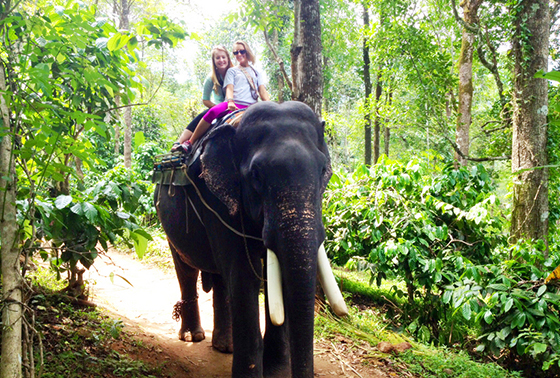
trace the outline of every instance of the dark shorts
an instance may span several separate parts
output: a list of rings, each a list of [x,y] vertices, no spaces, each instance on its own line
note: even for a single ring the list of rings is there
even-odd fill
[[[210,109],[207,109],[203,111],[203,112],[196,116],[186,128],[186,129],[192,131],[190,132],[194,132],[195,129],[198,124],[203,117],[209,110]]]

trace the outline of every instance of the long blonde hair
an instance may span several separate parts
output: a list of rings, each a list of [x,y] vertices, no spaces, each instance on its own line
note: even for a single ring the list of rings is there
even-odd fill
[[[224,46],[220,45],[214,47],[211,52],[212,65],[212,69],[211,76],[213,84],[213,89],[216,95],[220,95],[220,91],[222,91],[223,83],[224,78],[220,81],[215,62],[214,57],[217,52],[223,52],[226,54],[228,61],[228,69],[234,67],[231,58],[227,49]]]
[[[256,61],[256,58],[254,54],[247,43],[243,41],[239,40],[235,42],[234,42],[233,46],[234,46],[238,44],[243,45],[243,47],[246,51],[246,53],[248,61],[255,65]]]

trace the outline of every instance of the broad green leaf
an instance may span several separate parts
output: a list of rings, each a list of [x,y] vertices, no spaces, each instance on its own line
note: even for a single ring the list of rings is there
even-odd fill
[[[485,320],[487,324],[491,324],[494,318],[494,317],[493,313],[489,310],[487,310],[484,314],[484,320]]]
[[[540,70],[535,74],[535,78],[543,78],[551,80],[558,82],[560,82],[560,72],[558,71],[552,71],[545,73],[543,72],[545,71]]]
[[[493,289],[501,291],[507,291],[507,287],[503,284],[490,284],[486,287]]]
[[[120,49],[126,45],[130,39],[132,37],[118,33],[117,33],[111,37],[108,41],[107,44],[107,48],[111,51],[115,51]]]
[[[142,236],[148,240],[153,240],[152,236],[147,232],[143,229],[141,228],[139,228],[134,230],[134,233],[138,234]]]
[[[506,340],[506,339],[510,334],[511,332],[511,328],[509,327],[504,327],[498,332],[497,336],[502,340]]]
[[[514,303],[513,299],[511,297],[505,304],[504,308],[504,312],[506,312],[507,313],[512,307]]]
[[[453,294],[451,290],[446,290],[443,296],[443,303],[448,304],[450,301],[452,297],[452,293]]]
[[[116,214],[119,218],[124,219],[128,219],[130,218],[130,214],[118,211],[117,210]]]
[[[23,224],[24,238],[27,239],[31,238],[33,235],[33,228],[29,220],[27,219],[25,219]]]
[[[542,353],[544,353],[547,349],[547,345],[543,343],[537,343],[533,345],[533,351],[535,355]]]
[[[148,239],[146,238],[142,235],[136,232],[132,232],[131,236],[134,242],[134,245],[136,253],[139,259],[142,259],[147,249],[147,247]]]
[[[55,207],[58,209],[63,209],[67,206],[72,202],[72,197],[68,195],[60,195],[56,198],[55,203]]]
[[[137,148],[143,144],[145,143],[145,137],[143,132],[141,131],[139,131],[135,133],[134,138],[134,144],[136,148]]]
[[[78,215],[83,215],[82,204],[83,203],[77,203],[73,205],[70,210],[74,213]]]
[[[463,316],[466,320],[470,320],[472,314],[471,307],[469,303],[465,303],[465,304],[462,308],[462,312]]]
[[[87,218],[90,222],[95,223],[98,213],[97,209],[92,204],[88,202],[84,202],[83,205],[83,212]]]
[[[522,328],[524,325],[527,317],[526,317],[525,313],[521,312],[518,312],[514,317],[512,323],[512,327]]]

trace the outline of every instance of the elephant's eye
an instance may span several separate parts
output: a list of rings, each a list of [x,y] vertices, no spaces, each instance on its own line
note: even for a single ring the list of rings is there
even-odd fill
[[[262,189],[262,185],[263,185],[261,176],[260,171],[257,166],[253,166],[251,170],[251,183],[254,189],[259,193],[261,193]]]

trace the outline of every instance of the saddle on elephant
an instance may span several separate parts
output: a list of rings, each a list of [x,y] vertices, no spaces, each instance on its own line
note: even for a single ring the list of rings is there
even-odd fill
[[[247,109],[240,109],[227,114],[216,120],[206,134],[196,142],[194,143],[192,153],[186,154],[181,151],[172,152],[155,156],[152,175],[152,183],[159,184],[178,186],[186,186],[190,185],[190,181],[186,177],[187,170],[200,155],[206,140],[213,130],[226,125],[237,128],[246,110]]]

